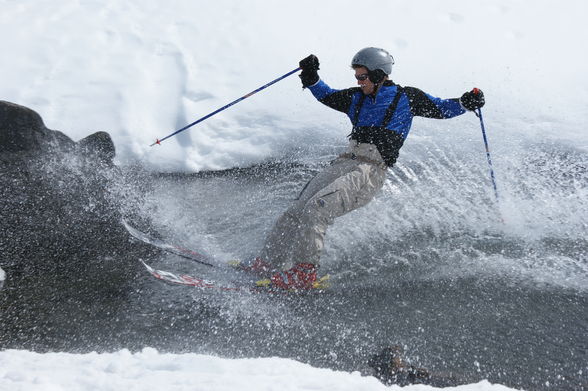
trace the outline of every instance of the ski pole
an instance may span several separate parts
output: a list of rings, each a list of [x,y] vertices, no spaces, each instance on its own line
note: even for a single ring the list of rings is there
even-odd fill
[[[499,198],[498,193],[494,172],[491,159],[489,147],[482,115],[481,109],[479,107],[476,112],[474,110],[475,115],[479,118],[481,126],[482,133],[486,151],[487,160],[489,165],[491,178],[495,195],[497,202]],[[474,89],[474,91],[478,89]]]
[[[161,139],[157,139],[151,146],[158,144],[159,145],[165,140],[195,125],[230,107],[239,102],[270,86],[302,69],[299,67],[289,72],[266,84],[257,89],[234,101],[199,119],[172,133]]]

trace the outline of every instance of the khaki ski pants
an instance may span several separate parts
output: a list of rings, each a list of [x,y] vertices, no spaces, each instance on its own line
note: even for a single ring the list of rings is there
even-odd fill
[[[296,201],[277,221],[267,238],[260,257],[273,265],[278,270],[286,270],[298,263],[304,262],[318,264],[323,247],[327,227],[333,223],[334,219],[367,204],[384,185],[387,169],[377,148],[371,144],[360,144],[352,140],[347,151],[334,160],[331,165],[314,177],[304,188]]]

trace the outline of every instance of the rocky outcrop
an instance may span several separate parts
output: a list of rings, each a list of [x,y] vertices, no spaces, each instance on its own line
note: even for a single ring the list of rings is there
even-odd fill
[[[71,321],[75,323],[76,313],[92,314],[92,306],[107,302],[110,307],[124,304],[124,296],[135,287],[137,274],[142,272],[136,258],[152,253],[151,249],[130,240],[128,234],[119,221],[127,209],[123,201],[132,189],[124,182],[119,169],[113,162],[115,155],[114,145],[107,132],[96,132],[76,143],[61,132],[48,129],[39,115],[31,109],[0,100],[0,209],[0,264],[6,275],[3,288],[0,292],[1,323],[0,328],[0,348],[52,346],[49,337],[38,337],[44,333],[43,324],[49,329],[54,322],[51,318],[60,312],[72,314],[67,308],[78,308],[73,313]],[[37,337],[31,337],[25,325],[35,323]]]
[[[78,149],[88,156],[92,156],[103,163],[112,164],[115,156],[115,146],[109,134],[105,132],[96,132],[79,141],[78,144]]]
[[[73,148],[74,142],[61,132],[50,130],[46,128],[41,117],[31,109],[8,102],[0,101],[0,154],[13,153],[17,153],[49,151],[57,147],[62,149],[69,148]]]

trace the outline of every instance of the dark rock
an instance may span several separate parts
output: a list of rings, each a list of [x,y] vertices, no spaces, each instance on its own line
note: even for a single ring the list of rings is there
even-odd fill
[[[112,163],[115,156],[115,146],[109,134],[105,132],[96,132],[79,141],[78,144],[78,148],[83,152],[89,155],[93,155],[104,162]]]
[[[0,101],[0,153],[9,152],[14,152],[33,151],[37,152],[44,151],[50,151],[56,148],[63,149],[68,148],[73,148],[74,143],[69,137],[58,131],[53,131],[46,128],[40,115],[29,108],[5,101]]]
[[[454,386],[467,383],[466,381],[458,379],[453,373],[443,373],[430,371],[424,368],[420,368],[410,364],[406,359],[403,347],[399,345],[392,345],[384,349],[370,358],[368,364],[374,370],[374,376],[387,385],[395,385],[404,386],[414,384],[424,384],[439,387],[443,387]]]
[[[118,167],[112,163],[115,154],[112,140],[106,132],[99,132],[87,137],[77,144],[62,133],[46,128],[40,116],[32,110],[12,103],[0,101],[0,197],[2,204],[0,211],[0,265],[7,275],[0,297],[0,350],[8,347],[35,349],[66,348],[63,337],[75,326],[78,336],[81,328],[89,335],[95,331],[91,323],[98,315],[91,309],[100,307],[116,313],[117,307],[124,308],[126,296],[137,289],[137,276],[143,272],[137,258],[148,258],[154,254],[153,249],[132,240],[121,224],[122,216],[132,213],[133,187],[125,181]]]

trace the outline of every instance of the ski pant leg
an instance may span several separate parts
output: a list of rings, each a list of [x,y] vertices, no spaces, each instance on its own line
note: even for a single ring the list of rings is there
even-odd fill
[[[328,226],[332,224],[334,219],[367,204],[383,186],[387,169],[380,164],[374,164],[346,158],[339,158],[329,167],[311,180],[300,195],[298,200],[280,217],[270,233],[267,239],[262,252],[262,258],[268,261],[278,270],[285,270],[297,263],[304,262],[318,264],[324,245],[324,239]]]

